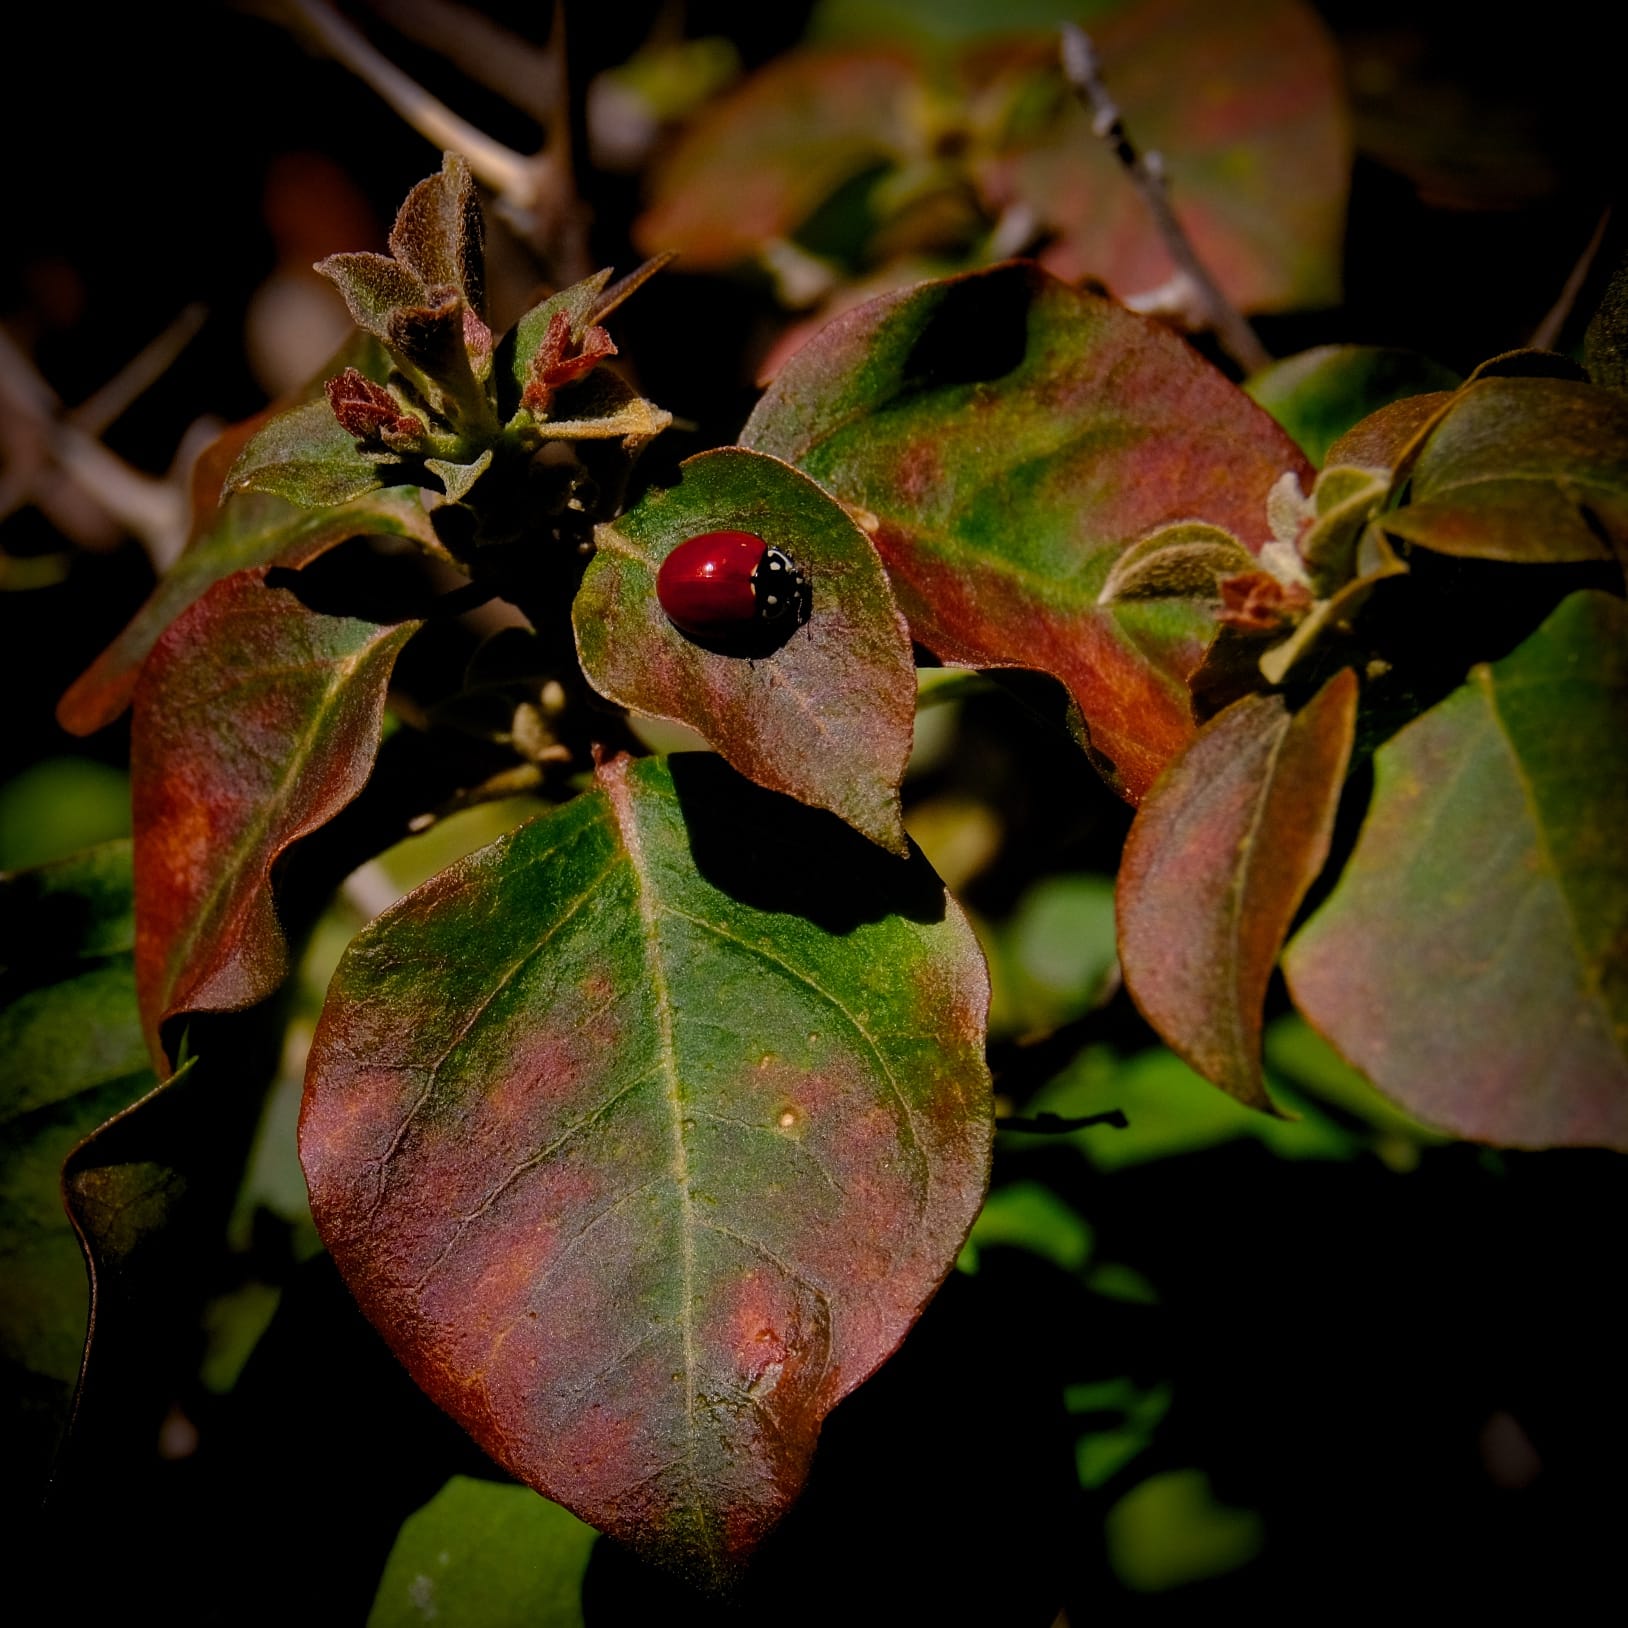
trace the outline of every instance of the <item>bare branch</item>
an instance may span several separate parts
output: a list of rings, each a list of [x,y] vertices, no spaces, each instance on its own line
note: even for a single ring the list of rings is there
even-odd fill
[[[117,374],[64,416],[67,422],[91,435],[99,436],[166,373],[207,321],[207,308],[199,302],[187,305],[169,324],[121,368]]]
[[[0,328],[0,397],[12,411],[30,423],[42,440],[49,458],[106,512],[142,541],[157,568],[164,569],[181,549],[187,530],[187,497],[179,483],[147,475],[126,464],[79,425],[61,417],[59,399],[28,358],[4,330]],[[15,493],[5,494],[19,504],[29,497],[33,481],[25,476]]]
[[[1093,133],[1108,144],[1148,208],[1171,257],[1209,327],[1213,329],[1226,353],[1250,374],[1267,365],[1272,359],[1249,324],[1231,303],[1202,262],[1172,208],[1161,155],[1154,151],[1140,152],[1128,136],[1120,111],[1103,84],[1097,54],[1088,36],[1074,23],[1061,24],[1061,57],[1066,78],[1091,117]]]
[[[537,167],[534,161],[491,137],[452,111],[382,54],[345,19],[319,0],[288,0],[292,11],[312,37],[342,64],[371,87],[403,120],[438,148],[455,150],[467,161],[476,178],[494,190],[511,209],[530,211],[536,202]]]
[[[1582,290],[1603,243],[1612,212],[1609,205],[1601,215],[1588,242],[1574,265],[1553,305],[1532,333],[1529,343],[1532,349],[1549,350],[1554,348]]]
[[[475,83],[500,96],[512,106],[545,124],[556,102],[552,55],[478,11],[450,0],[366,0],[370,8],[392,28],[444,58]]]

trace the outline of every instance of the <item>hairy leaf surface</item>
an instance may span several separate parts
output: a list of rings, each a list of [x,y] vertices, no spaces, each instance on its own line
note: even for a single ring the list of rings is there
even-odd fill
[[[341,963],[311,1052],[300,1144],[318,1226],[351,1289],[423,1387],[508,1470],[590,1522],[709,1586],[728,1577],[797,1494],[824,1416],[895,1348],[950,1266],[983,1196],[991,1131],[989,1084],[982,1053],[988,982],[971,931],[923,862],[892,859],[831,818],[743,782],[714,757],[611,762],[592,791],[444,872],[364,930]]]
[[[1271,1109],[1260,1060],[1262,1011],[1269,979],[1294,913],[1327,857],[1334,817],[1353,741],[1357,696],[1356,676],[1348,668],[1329,682],[1310,703],[1292,715],[1280,696],[1251,695],[1219,714],[1171,766],[1140,809],[1129,836],[1118,880],[1119,949],[1125,983],[1137,1004],[1167,1044],[1213,1084],[1252,1107]]]
[[[1503,661],[1474,668],[1469,682],[1378,749],[1373,804],[1353,855],[1333,893],[1291,943],[1284,966],[1296,1006],[1381,1089],[1418,1118],[1467,1137],[1517,1146],[1600,1144],[1628,1149],[1628,852],[1621,835],[1628,826],[1628,607],[1612,596],[1590,591],[1569,597],[1534,635]]]
[[[635,508],[597,531],[597,553],[585,576],[573,610],[577,643],[587,677],[601,693],[637,710],[689,724],[751,780],[837,814],[895,853],[906,850],[897,792],[911,748],[916,689],[908,632],[873,546],[842,507],[805,476],[775,458],[727,447],[688,460],[677,487],[652,490]],[[811,607],[807,623],[764,652],[709,648],[680,632],[664,615],[655,593],[655,575],[666,556],[687,537],[718,530],[746,530],[783,549],[809,578]]]
[[[1310,466],[1272,420],[1168,330],[1019,262],[881,297],[835,320],[788,361],[747,423],[742,442],[792,461],[859,512],[881,555],[916,638],[947,660],[967,665],[1027,667],[1053,673],[1071,690],[1089,728],[1094,756],[1124,794],[1138,800],[1193,732],[1186,682],[1215,626],[1207,608],[1176,600],[1099,604],[1104,584],[1123,550],[1160,526],[1194,519],[1225,528],[1255,552],[1268,540],[1267,493],[1286,470],[1310,484]]]
[[[136,975],[143,1017],[155,1058],[165,1055],[160,1030],[168,1017],[188,1010],[232,1010],[250,1005],[274,990],[286,970],[286,947],[273,907],[268,875],[272,863],[291,843],[326,822],[362,789],[378,748],[385,693],[395,656],[419,624],[386,625],[311,611],[288,589],[267,587],[264,566],[220,581],[175,622],[156,647],[136,687],[132,758],[137,918]]]

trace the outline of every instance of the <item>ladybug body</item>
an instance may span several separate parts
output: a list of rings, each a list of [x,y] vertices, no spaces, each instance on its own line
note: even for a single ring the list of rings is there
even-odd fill
[[[671,623],[700,642],[728,644],[759,640],[766,634],[793,630],[807,616],[807,580],[788,555],[753,532],[723,530],[691,536],[672,550],[659,568],[656,585],[658,602]]]

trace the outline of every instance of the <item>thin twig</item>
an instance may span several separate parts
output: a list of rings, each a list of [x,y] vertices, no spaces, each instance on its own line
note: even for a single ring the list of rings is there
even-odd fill
[[[1549,350],[1554,348],[1581,292],[1601,248],[1611,216],[1611,209],[1608,205],[1601,215],[1587,244],[1574,265],[1554,304],[1532,333],[1529,343],[1532,349]]]
[[[0,394],[11,408],[32,423],[44,442],[50,458],[107,513],[139,538],[159,568],[171,562],[184,540],[187,527],[187,498],[179,483],[150,476],[129,466],[82,428],[60,416],[60,400],[20,347],[0,328]]]
[[[513,107],[546,124],[556,100],[551,54],[475,9],[447,0],[367,0],[370,9],[393,29],[443,57],[476,84],[500,96]]]
[[[1030,1134],[1071,1134],[1082,1129],[1100,1126],[1122,1129],[1129,1128],[1129,1120],[1123,1110],[1111,1109],[1097,1114],[1071,1117],[1045,1112],[1030,1117],[1020,1116],[997,1117],[995,1124],[997,1131]]]
[[[382,54],[346,20],[320,0],[289,0],[293,13],[325,49],[378,94],[407,123],[437,147],[454,150],[467,161],[476,178],[494,190],[511,208],[529,211],[536,203],[537,167],[534,161],[491,137],[452,111]]]
[[[188,305],[109,380],[63,416],[65,421],[93,436],[100,436],[141,396],[164,376],[207,321],[207,308],[199,302]]]
[[[1179,274],[1188,281],[1208,323],[1230,357],[1249,374],[1259,370],[1272,360],[1250,325],[1230,302],[1203,263],[1171,207],[1162,157],[1155,151],[1140,152],[1128,136],[1120,111],[1103,84],[1095,48],[1086,33],[1073,23],[1061,24],[1061,57],[1066,78],[1091,117],[1093,132],[1107,143],[1144,200]]]

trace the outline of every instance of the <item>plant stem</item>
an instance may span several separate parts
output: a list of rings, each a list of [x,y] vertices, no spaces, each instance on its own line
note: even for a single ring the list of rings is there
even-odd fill
[[[1066,78],[1091,117],[1093,132],[1108,144],[1148,208],[1180,276],[1187,281],[1206,321],[1229,356],[1248,374],[1268,365],[1272,359],[1247,321],[1225,295],[1199,257],[1170,204],[1167,178],[1161,156],[1155,151],[1140,152],[1127,134],[1120,111],[1101,78],[1099,61],[1089,36],[1072,22],[1061,24],[1061,59]]]
[[[465,158],[476,177],[500,195],[514,209],[531,209],[536,197],[536,166],[532,160],[489,136],[451,110],[390,61],[341,16],[318,0],[289,0],[295,16],[338,61],[370,86],[404,121],[439,148],[450,148]]]
[[[1546,350],[1554,348],[1599,253],[1612,212],[1608,205],[1601,215],[1588,242],[1572,268],[1553,305],[1532,333],[1529,343],[1531,348]]]

